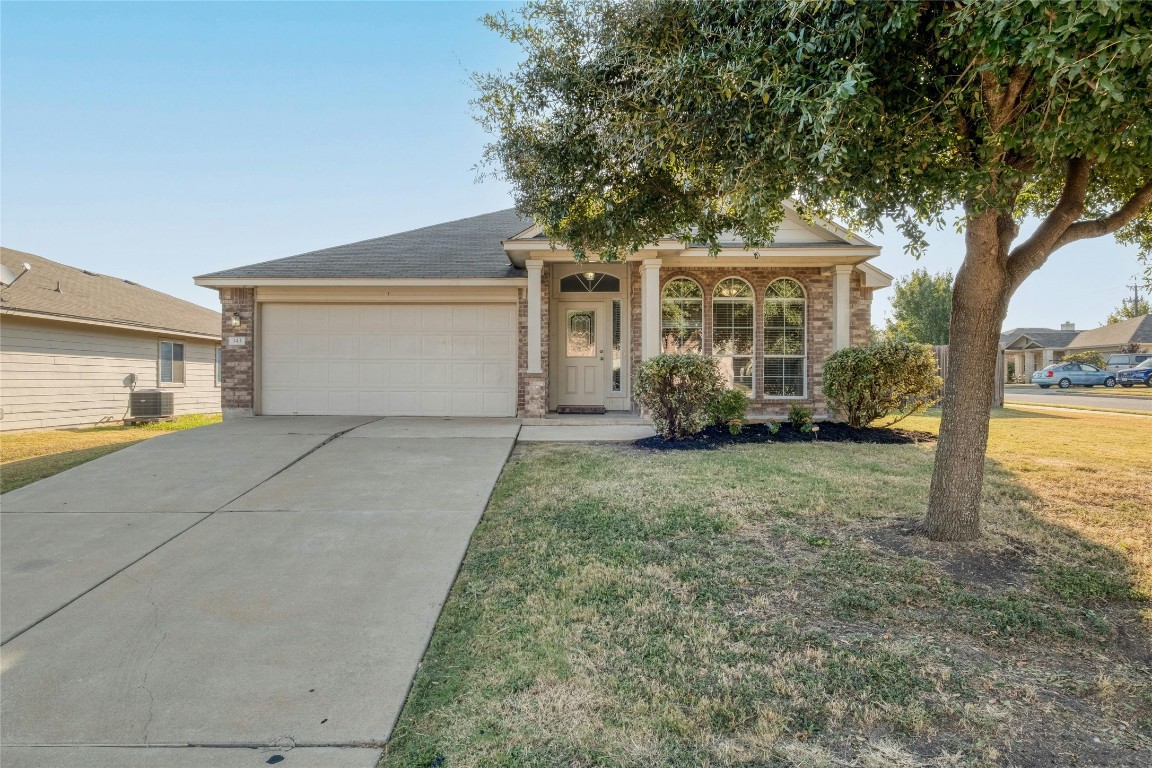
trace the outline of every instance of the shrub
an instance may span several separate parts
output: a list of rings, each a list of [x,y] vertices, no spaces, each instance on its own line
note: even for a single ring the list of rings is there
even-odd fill
[[[839,350],[826,359],[823,372],[824,392],[830,404],[845,417],[851,427],[866,427],[876,420],[896,413],[896,417],[883,426],[889,426],[935,404],[942,381],[937,372],[937,363],[929,345],[900,342],[885,342],[880,344]]]
[[[805,434],[812,432],[815,427],[812,420],[813,412],[812,410],[794,403],[789,407],[789,421],[792,427]]]
[[[723,392],[724,386],[714,359],[694,354],[661,354],[641,363],[636,375],[634,389],[637,402],[649,411],[656,430],[667,439],[679,439],[698,432],[709,424],[711,406]]]
[[[747,410],[750,400],[746,392],[739,389],[726,389],[718,395],[709,407],[709,412],[714,425],[727,428],[731,434],[735,435],[740,433],[745,422]]]
[[[1106,368],[1106,361],[1104,357],[1101,353],[1094,351],[1089,351],[1065,355],[1060,362],[1075,362],[1086,363],[1094,366],[1102,370]]]

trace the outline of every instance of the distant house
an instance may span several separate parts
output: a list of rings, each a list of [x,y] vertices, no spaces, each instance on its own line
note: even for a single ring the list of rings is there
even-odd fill
[[[1026,379],[1033,372],[1061,359],[1066,355],[1081,352],[1097,351],[1105,357],[1120,351],[1120,346],[1134,343],[1146,347],[1152,347],[1152,315],[1145,315],[1090,330],[1077,331],[1073,323],[1064,323],[1059,330],[1046,328],[1015,328],[1001,334],[1000,345],[1005,357],[1005,371],[1011,363],[1013,377],[1017,380]]]
[[[220,412],[220,317],[218,313],[122,279],[70,267],[35,255],[5,248],[0,250],[3,276],[0,286],[0,431],[70,427],[119,422],[128,416],[130,392],[144,388],[173,391],[175,414]]]

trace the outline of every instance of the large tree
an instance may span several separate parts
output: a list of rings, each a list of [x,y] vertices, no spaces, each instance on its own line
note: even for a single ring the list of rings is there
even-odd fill
[[[954,274],[950,272],[934,275],[923,269],[916,269],[909,276],[898,279],[893,285],[892,312],[886,327],[886,335],[895,340],[940,345],[948,344]]]
[[[477,76],[480,119],[496,136],[486,156],[515,186],[517,207],[536,218],[551,238],[605,258],[622,256],[670,233],[715,245],[724,230],[736,230],[753,246],[769,241],[783,215],[781,200],[792,196],[804,210],[870,229],[892,218],[917,252],[924,247],[924,227],[944,225],[948,210],[960,209],[967,253],[956,277],[950,323],[950,351],[940,436],[925,523],[928,535],[941,541],[976,538],[999,332],[1011,295],[1056,249],[1078,240],[1106,235],[1152,247],[1152,4],[1116,0],[1058,3],[1005,0],[966,2],[841,2],[678,0],[564,2],[544,0],[486,22],[525,51],[523,62],[512,72]],[[1030,214],[1040,225],[1020,240],[1020,224]]]

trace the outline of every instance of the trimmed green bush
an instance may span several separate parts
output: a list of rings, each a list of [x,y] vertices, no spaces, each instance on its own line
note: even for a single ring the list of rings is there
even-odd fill
[[[709,411],[713,424],[719,427],[727,428],[731,434],[735,435],[740,433],[746,420],[746,414],[750,401],[748,394],[741,389],[726,389],[710,404]]]
[[[643,362],[636,373],[634,391],[638,403],[649,412],[656,430],[666,439],[679,439],[697,433],[711,422],[710,406],[724,393],[724,386],[715,359],[694,354],[661,354]]]
[[[825,361],[823,373],[823,391],[830,404],[841,414],[852,427],[866,427],[874,421],[895,414],[895,418],[883,426],[890,426],[912,414],[925,410],[936,402],[942,381],[937,372],[937,364],[930,345],[899,342],[884,342],[874,345],[842,349],[829,356]]]
[[[1106,361],[1104,357],[1101,353],[1094,351],[1067,354],[1058,362],[1075,362],[1086,363],[1094,366],[1102,370],[1106,369]]]
[[[813,411],[794,402],[789,409],[789,422],[794,429],[806,434],[811,433],[815,427],[813,420]]]

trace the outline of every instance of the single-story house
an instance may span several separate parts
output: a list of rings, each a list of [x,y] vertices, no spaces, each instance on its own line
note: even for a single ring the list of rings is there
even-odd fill
[[[1105,357],[1121,351],[1122,346],[1135,343],[1143,349],[1152,347],[1152,314],[1137,317],[1087,330],[1077,331],[1073,323],[1062,323],[1060,330],[1044,328],[1015,328],[1001,334],[1000,345],[1005,357],[1005,377],[1026,382],[1033,372],[1062,359],[1066,354],[1097,351]]]
[[[732,236],[717,257],[700,245],[665,238],[619,262],[575,261],[570,250],[552,246],[532,221],[509,209],[369,240],[199,276],[195,283],[220,290],[225,329],[223,403],[225,417],[258,414],[338,414],[543,417],[548,412],[636,412],[630,380],[640,362],[665,350],[688,350],[717,357],[730,384],[750,392],[754,414],[783,416],[794,402],[827,415],[821,384],[823,361],[833,350],[869,341],[872,292],[890,285],[891,277],[869,264],[881,249],[828,220],[807,221],[790,206],[772,244],[753,252]]]
[[[173,392],[174,414],[220,412],[220,317],[219,313],[126,280],[68,266],[33,254],[2,248],[3,279],[0,283],[0,431],[73,427],[115,422],[129,418],[130,393],[150,389]]]

